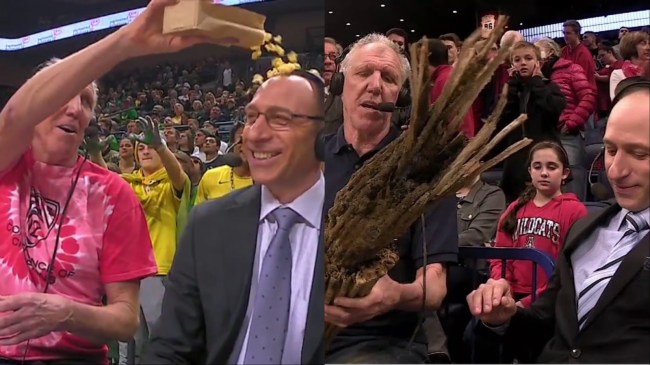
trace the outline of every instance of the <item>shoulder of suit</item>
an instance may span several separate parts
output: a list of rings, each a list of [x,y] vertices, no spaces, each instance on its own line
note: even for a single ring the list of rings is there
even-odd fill
[[[600,211],[590,213],[576,221],[572,226],[570,232],[575,231],[596,222],[600,222],[602,224],[601,220],[615,215],[621,208],[617,205],[615,200],[610,200],[601,202],[604,206],[604,209]]]
[[[206,201],[192,208],[192,213],[195,220],[200,220],[207,219],[214,220],[214,216],[222,213],[227,210],[234,208],[238,206],[242,206],[242,203],[248,200],[252,201],[256,194],[259,195],[260,186],[253,185],[240,189],[238,189],[220,198]]]

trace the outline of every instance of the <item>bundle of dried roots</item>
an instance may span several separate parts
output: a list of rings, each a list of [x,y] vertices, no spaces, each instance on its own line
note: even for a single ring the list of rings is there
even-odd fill
[[[454,194],[457,190],[512,154],[529,144],[531,140],[522,140],[488,161],[482,162],[487,153],[512,130],[521,126],[527,116],[522,115],[493,137],[498,120],[506,104],[505,89],[494,112],[477,135],[468,141],[460,131],[464,117],[480,92],[507,56],[510,46],[503,47],[492,61],[487,56],[491,46],[501,37],[507,19],[501,16],[496,28],[485,42],[479,42],[478,31],[465,41],[458,63],[443,93],[434,106],[430,108],[431,77],[428,66],[428,52],[426,38],[410,47],[412,71],[410,78],[412,105],[412,113],[408,130],[392,143],[372,158],[354,174],[348,183],[338,194],[334,205],[328,214],[325,233],[326,249],[326,283],[325,304],[331,304],[336,297],[361,297],[368,294],[378,279],[386,274],[399,259],[394,242],[428,209],[439,199]],[[334,337],[338,329],[328,324],[325,336],[328,341]]]

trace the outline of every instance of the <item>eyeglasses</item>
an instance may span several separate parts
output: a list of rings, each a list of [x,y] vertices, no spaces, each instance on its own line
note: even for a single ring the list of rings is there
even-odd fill
[[[270,110],[266,112],[262,112],[248,108],[245,113],[245,125],[250,127],[257,121],[260,115],[264,115],[270,128],[276,130],[287,130],[294,121],[299,118],[317,121],[321,121],[325,119],[320,116],[313,116],[301,114],[297,114],[284,110]]]
[[[324,55],[326,59],[330,59],[332,61],[337,61],[335,60],[339,57],[338,56],[336,53],[329,53]]]

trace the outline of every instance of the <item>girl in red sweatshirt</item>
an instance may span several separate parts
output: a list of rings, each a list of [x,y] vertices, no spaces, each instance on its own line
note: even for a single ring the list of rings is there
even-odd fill
[[[534,248],[550,254],[553,258],[557,258],[564,244],[568,232],[573,223],[587,214],[587,209],[573,193],[562,194],[561,188],[570,173],[567,154],[561,146],[554,142],[545,141],[536,144],[530,151],[528,169],[533,182],[516,201],[510,204],[500,219],[495,243],[495,247],[511,247]],[[529,307],[532,301],[532,262],[509,260],[506,265],[506,279],[510,284],[519,306]],[[502,277],[502,260],[492,260],[491,265],[491,277],[496,280]],[[538,268],[537,296],[545,289],[548,279],[541,268]]]

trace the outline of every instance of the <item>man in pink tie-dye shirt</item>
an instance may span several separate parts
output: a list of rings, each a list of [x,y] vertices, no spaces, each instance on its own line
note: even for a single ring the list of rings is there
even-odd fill
[[[94,164],[77,153],[96,104],[97,92],[94,81],[123,61],[137,56],[174,52],[208,40],[200,38],[161,34],[164,7],[175,4],[179,0],[152,0],[146,9],[131,23],[92,45],[61,61],[51,62],[38,72],[19,89],[0,113],[0,364],[31,362],[50,364],[107,364],[105,344],[111,340],[129,341],[138,327],[139,309],[138,297],[140,280],[157,272],[149,233],[141,205],[128,184],[119,176]],[[107,305],[101,305],[105,295]]]

